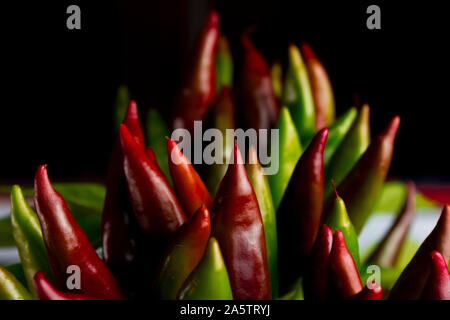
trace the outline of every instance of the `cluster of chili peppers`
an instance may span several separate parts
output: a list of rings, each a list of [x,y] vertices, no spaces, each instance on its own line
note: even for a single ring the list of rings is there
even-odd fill
[[[249,147],[247,165],[235,141],[225,141],[223,153],[224,164],[216,164],[203,168],[194,167],[173,140],[164,136],[167,129],[156,111],[152,109],[147,121],[149,135],[144,138],[135,101],[130,101],[123,121],[120,125],[107,172],[106,193],[102,218],[102,252],[98,254],[72,216],[63,198],[52,186],[45,165],[39,166],[35,176],[34,210],[27,202],[19,186],[13,186],[11,193],[13,235],[18,249],[26,282],[20,282],[5,267],[0,267],[0,297],[4,299],[81,300],[153,297],[157,299],[350,299],[364,300],[391,299],[450,299],[450,206],[446,205],[436,226],[391,288],[372,281],[362,281],[368,265],[394,267],[414,213],[414,185],[409,183],[405,205],[389,231],[370,257],[363,263],[360,258],[358,236],[373,210],[388,172],[400,119],[396,115],[384,130],[370,141],[369,106],[353,107],[336,120],[332,87],[324,67],[307,44],[289,45],[287,71],[283,75],[281,63],[275,63],[271,68],[246,33],[241,38],[242,59],[237,80],[233,86],[234,62],[226,36],[219,35],[219,16],[212,10],[198,37],[191,62],[174,103],[171,127],[192,129],[193,121],[202,119],[222,132],[236,127],[236,118],[241,119],[243,127],[261,129],[279,128],[280,168],[276,175],[266,176],[254,146]],[[71,270],[79,271],[79,283],[71,283]]]

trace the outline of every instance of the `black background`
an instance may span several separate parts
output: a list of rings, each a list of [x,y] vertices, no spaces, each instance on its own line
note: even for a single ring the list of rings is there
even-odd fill
[[[449,179],[450,175],[449,162],[449,81],[448,18],[442,1],[429,1],[416,4],[406,1],[309,1],[156,1],[121,0],[116,1],[72,1],[19,2],[1,5],[2,54],[0,115],[0,182],[31,182],[38,164],[47,163],[52,180],[103,180],[114,135],[112,108],[118,83],[128,83],[143,116],[149,107],[159,107],[165,115],[177,88],[180,71],[208,8],[216,7],[220,13],[221,31],[230,37],[233,48],[239,34],[249,26],[256,25],[253,40],[269,61],[285,58],[288,42],[308,41],[326,67],[334,85],[338,114],[353,104],[353,97],[356,92],[362,101],[370,103],[372,133],[378,133],[396,113],[402,118],[390,175],[405,178]],[[367,30],[366,25],[366,9],[369,4],[378,4],[381,9],[382,30]],[[66,7],[77,3],[81,8],[81,30],[67,30],[66,25]]]

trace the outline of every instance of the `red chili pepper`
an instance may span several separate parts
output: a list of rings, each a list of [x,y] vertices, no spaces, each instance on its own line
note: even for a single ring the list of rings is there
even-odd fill
[[[273,90],[269,66],[262,55],[255,47],[245,32],[241,37],[241,40],[244,51],[244,55],[241,74],[241,79],[238,90],[239,90],[240,102],[243,113],[243,120],[246,127],[256,129],[269,129],[273,127],[277,121],[279,110],[279,106]]]
[[[117,136],[110,159],[107,175],[106,188],[106,194],[102,217],[101,229],[103,249],[103,257],[108,267],[114,274],[121,284],[128,284],[133,283],[134,270],[137,263],[137,244],[140,243],[140,232],[128,195],[125,176],[122,164],[123,160],[119,136]],[[144,149],[145,145],[143,133],[139,121],[137,107],[135,101],[130,101],[123,123],[129,130],[139,148]]]
[[[173,128],[184,128],[191,129],[193,125],[193,120],[202,120],[206,114],[215,96],[216,87],[215,86],[215,56],[219,32],[219,17],[217,12],[213,10],[209,14],[205,23],[196,41],[192,63],[188,68],[183,80],[181,89],[175,99],[174,112],[174,119]]]
[[[375,282],[372,282],[371,287],[367,286],[367,285],[358,293],[354,295],[349,299],[353,300],[381,300],[382,298],[383,291],[381,286]]]
[[[119,133],[123,155],[123,166],[127,183],[129,198],[136,218],[142,231],[149,241],[146,249],[152,252],[153,268],[159,263],[159,258],[163,255],[167,248],[169,240],[178,228],[186,221],[186,217],[176,197],[165,178],[153,162],[149,160],[144,149],[138,145],[126,126],[122,124],[119,129]]]
[[[430,273],[431,265],[429,256],[431,251],[437,251],[441,253],[448,265],[450,261],[450,205],[446,205],[443,210],[439,219],[434,229],[421,245],[411,261],[403,271],[391,291],[389,299],[399,300],[403,299],[408,300],[417,299],[423,290],[426,281]]]
[[[280,293],[285,292],[294,281],[304,273],[307,260],[318,234],[321,223],[323,196],[323,153],[328,134],[328,129],[324,128],[318,132],[298,161],[277,212],[277,229],[279,253],[279,273]]]
[[[38,271],[33,278],[33,283],[36,290],[37,295],[40,300],[100,300],[102,299],[92,297],[85,295],[72,293],[68,293],[62,292],[56,289],[45,276],[45,275],[42,271]]]
[[[421,295],[421,299],[430,300],[450,300],[450,273],[447,266],[446,262],[442,254],[436,250],[431,253],[431,271],[423,291]]]
[[[323,225],[315,244],[311,252],[309,269],[307,274],[304,278],[305,299],[317,299],[324,300],[326,297],[326,271],[328,258],[332,248],[333,242],[333,234],[331,229],[327,225]]]
[[[210,211],[213,201],[207,189],[202,180],[193,167],[189,160],[184,155],[174,140],[167,138],[167,148],[169,167],[176,195],[180,201],[185,213],[189,217],[193,215],[203,203]]]
[[[271,291],[266,252],[266,243],[261,215],[256,196],[247,175],[236,141],[231,159],[234,161],[228,165],[228,169],[219,187],[212,209],[213,223],[212,236],[218,240],[229,275],[234,299],[241,300],[271,299]]]
[[[66,285],[67,277],[67,268],[72,265],[78,266],[81,272],[80,276],[81,288],[77,291],[79,293],[106,299],[122,299],[123,295],[114,277],[100,258],[84,233],[72,216],[64,200],[59,193],[54,190],[48,177],[45,165],[41,165],[37,170],[35,178],[35,191],[34,200],[38,216],[42,229],[44,241],[46,246],[54,280],[58,289],[63,290],[67,289]]]
[[[357,268],[352,256],[348,250],[345,241],[343,233],[336,229],[333,240],[333,245],[327,263],[327,299],[344,299],[349,298],[360,292],[363,288]]]

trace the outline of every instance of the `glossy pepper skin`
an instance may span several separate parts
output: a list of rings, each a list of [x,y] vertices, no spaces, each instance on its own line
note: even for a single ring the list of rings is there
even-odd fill
[[[215,198],[212,211],[213,219],[212,235],[218,240],[224,259],[229,276],[234,300],[253,300],[270,299],[271,295],[270,281],[267,263],[265,233],[257,198],[246,173],[241,154],[235,142],[232,158],[233,162],[228,165],[228,169],[220,185]]]
[[[443,210],[439,219],[434,229],[421,245],[412,259],[400,276],[391,291],[388,299],[399,300],[406,300],[417,299],[423,291],[425,285],[431,269],[430,253],[433,251],[438,251],[444,258],[448,265],[450,261],[450,206],[446,205]]]
[[[223,87],[227,87],[231,88],[233,81],[233,59],[228,39],[227,40],[226,36],[221,34],[218,39],[217,44],[217,50],[215,60],[215,70],[216,90],[216,94],[220,94]]]
[[[209,13],[205,23],[196,40],[193,57],[185,75],[180,90],[175,99],[173,118],[174,117],[173,128],[185,128],[191,131],[194,120],[202,120],[206,114],[214,98],[216,89],[215,78],[215,57],[219,32],[219,17],[217,12],[213,10]]]
[[[415,201],[416,189],[413,182],[407,182],[407,190],[405,203],[401,211],[398,215],[395,221],[380,243],[374,251],[367,261],[371,264],[375,264],[387,268],[392,268],[396,265],[402,245],[403,244],[409,229],[414,215],[415,207]]]
[[[20,282],[8,271],[2,266],[0,266],[0,300],[33,300],[34,298]]]
[[[270,129],[275,125],[278,116],[279,108],[273,89],[269,66],[262,55],[253,44],[247,34],[244,33],[241,37],[241,41],[243,49],[243,58],[240,82],[239,87],[240,104],[243,114],[244,127],[257,129]]]
[[[190,217],[197,211],[203,203],[209,211],[211,209],[213,201],[206,187],[190,162],[184,155],[174,140],[167,138],[167,150],[169,167],[174,187],[174,190],[187,216]]]
[[[313,248],[310,256],[307,273],[305,277],[305,297],[308,299],[321,300],[325,300],[326,296],[326,273],[328,260],[333,244],[333,233],[330,227],[324,224],[321,229]]]
[[[315,111],[314,100],[309,79],[308,72],[299,50],[294,44],[290,44],[288,53],[289,63],[283,93],[282,104],[288,106],[300,137],[302,143],[306,145],[313,136],[315,132]]]
[[[337,188],[338,193],[346,202],[347,211],[358,235],[372,211],[375,205],[384,182],[390,165],[394,148],[394,141],[400,123],[400,119],[397,115],[390,122],[387,128],[379,135],[374,139],[369,147],[361,157],[347,176]],[[332,199],[330,195],[330,200],[325,210],[326,213],[331,207]]]
[[[110,158],[107,174],[106,183],[106,193],[102,216],[101,228],[103,255],[104,260],[108,267],[118,279],[120,283],[133,283],[133,271],[138,263],[138,256],[139,256],[137,244],[140,243],[140,230],[131,205],[128,195],[127,184],[122,163],[123,159],[122,148],[120,144],[120,137],[117,135]],[[123,123],[129,130],[140,149],[145,150],[144,136],[139,121],[137,106],[136,102],[132,100],[129,104]]]
[[[179,290],[188,276],[198,264],[204,255],[210,234],[211,228],[209,212],[205,205],[201,205],[193,216],[184,224],[177,231],[170,245],[161,267],[158,278],[158,296],[162,299],[175,299]]]
[[[445,260],[441,253],[437,251],[433,251],[430,255],[431,265],[431,271],[421,295],[421,299],[428,300],[450,300],[450,273]]]
[[[383,292],[382,287],[378,284],[374,282],[372,282],[371,286],[366,285],[360,292],[350,297],[351,300],[381,300]]]
[[[327,263],[327,299],[346,299],[360,292],[363,288],[356,265],[351,255],[346,246],[344,235],[341,231],[337,230],[334,235],[332,248]]]
[[[147,249],[152,252],[150,272],[156,268],[168,247],[170,239],[176,231],[187,219],[174,193],[170,187],[167,181],[158,168],[147,156],[145,150],[138,145],[129,130],[125,125],[121,125],[119,129],[119,133],[123,156],[123,165],[125,176],[127,183],[128,194],[134,214],[141,230],[146,238]]]
[[[282,107],[276,129],[279,129],[279,169],[277,173],[269,176],[269,181],[275,208],[278,208],[287,186],[289,182],[290,178],[301,155],[303,150],[294,124],[289,111],[287,107]]]
[[[228,273],[221,252],[220,247],[216,239],[213,237],[209,239],[204,256],[198,265],[185,282],[179,292],[178,299],[185,300],[232,300],[233,298]]]
[[[226,133],[226,129],[235,129],[236,126],[235,121],[235,106],[232,97],[230,88],[226,86],[223,86],[212,107],[210,115],[211,119],[211,127],[219,130],[224,138],[223,145],[224,147],[222,151],[222,163],[215,163],[208,165],[206,183],[211,195],[215,195],[218,187],[228,167],[228,161],[232,152],[234,144],[234,137],[228,137]]]
[[[360,110],[357,117],[352,126],[343,139],[331,158],[329,165],[325,169],[325,187],[324,198],[327,199],[334,191],[330,180],[334,180],[335,184],[339,185],[354,166],[358,160],[368,147],[370,143],[370,125],[369,118],[370,110],[368,105],[364,105]]]
[[[36,295],[33,285],[33,278],[35,273],[40,270],[44,270],[48,277],[51,275],[50,267],[41,229],[38,217],[33,210],[27,203],[21,189],[18,185],[13,185],[11,192],[11,220],[13,236],[18,250],[23,269],[27,282],[28,287],[33,295]]]
[[[246,165],[247,174],[257,198],[263,223],[266,242],[267,258],[272,294],[272,298],[276,298],[278,295],[278,268],[277,255],[278,257],[276,218],[274,206],[268,181],[266,176],[258,160],[256,149],[251,145],[249,152],[249,160]]]
[[[348,131],[351,127],[358,113],[357,109],[355,107],[351,107],[332,124],[329,128],[329,134],[324,152],[324,166],[326,167],[329,163],[332,156],[342,141],[342,140]]]
[[[347,248],[349,252],[350,252],[357,267],[359,270],[360,264],[360,259],[358,238],[354,228],[351,222],[347,212],[344,200],[336,193],[334,204],[326,217],[324,217],[324,223],[330,227],[333,232],[337,230],[341,231],[344,236]]]
[[[323,190],[323,152],[329,130],[325,128],[318,132],[298,161],[283,198],[277,211],[278,258],[280,293],[284,293],[294,281],[304,273],[307,259],[313,246],[319,231],[321,225]]]
[[[77,293],[98,297],[104,299],[122,299],[123,297],[121,290],[116,280],[100,258],[84,233],[75,221],[68,209],[66,203],[59,193],[54,190],[48,177],[45,164],[38,167],[35,178],[35,191],[34,200],[44,239],[52,271],[53,277],[59,289],[64,291],[66,289],[67,273],[67,267],[74,265],[79,267],[81,274],[81,289]]]
[[[308,72],[312,93],[314,98],[315,114],[315,122],[316,130],[319,130],[333,123],[335,115],[335,105],[332,85],[326,70],[320,60],[316,56],[310,46],[306,43],[301,43],[301,51],[303,55]]]
[[[55,288],[51,283],[46,277],[43,272],[40,271],[35,274],[33,281],[33,285],[39,299],[42,300],[100,300],[100,299],[92,297],[85,295],[73,293],[68,293],[62,292]]]

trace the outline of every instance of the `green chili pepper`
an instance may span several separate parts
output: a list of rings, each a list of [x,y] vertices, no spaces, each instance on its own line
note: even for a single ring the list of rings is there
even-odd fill
[[[116,98],[115,102],[114,111],[114,120],[115,128],[118,129],[124,118],[130,99],[130,93],[128,87],[125,85],[120,85],[117,90]]]
[[[359,112],[358,116],[331,158],[329,165],[325,168],[325,180],[324,199],[326,199],[332,194],[333,190],[331,180],[335,181],[336,185],[339,185],[350,171],[367,148],[370,143],[370,133],[369,114],[370,110],[368,105],[364,105]]]
[[[220,35],[218,39],[217,46],[217,50],[215,60],[215,69],[216,89],[216,93],[219,94],[223,86],[232,87],[233,73],[233,61],[231,52],[228,40],[224,35]]]
[[[313,136],[315,132],[315,112],[314,101],[308,75],[307,69],[304,63],[299,50],[294,44],[289,44],[289,62],[287,75],[283,92],[282,104],[288,106],[302,142],[305,146]]]
[[[185,282],[179,292],[178,298],[184,300],[229,300],[233,299],[230,283],[227,271],[221,252],[218,242],[213,236],[209,240],[204,256],[198,265]]]
[[[344,201],[338,194],[336,190],[336,197],[333,205],[327,215],[324,219],[324,223],[330,227],[333,232],[339,230],[343,233],[347,248],[352,256],[355,263],[358,269],[360,268],[360,260],[358,239],[357,235],[348,215]]]
[[[168,163],[167,159],[168,159],[165,136],[170,136],[170,132],[165,122],[159,113],[156,109],[150,109],[147,114],[146,129],[146,139],[148,147],[152,148],[156,156],[158,164],[165,177],[171,186],[172,184]]]
[[[275,95],[277,99],[280,99],[282,95],[282,67],[280,62],[278,61],[277,61],[272,65],[271,70],[271,75],[273,90]]]
[[[267,259],[271,285],[272,298],[276,298],[278,294],[278,288],[277,243],[276,216],[269,185],[267,178],[258,160],[256,150],[252,145],[249,152],[249,161],[246,165],[247,173],[250,181],[252,185],[259,204],[262,219],[263,223],[266,242]]]
[[[33,300],[33,297],[21,283],[8,271],[4,267],[0,266],[0,300]]]
[[[37,271],[43,271],[47,277],[51,277],[50,266],[39,220],[36,213],[29,207],[27,203],[20,187],[14,184],[11,193],[11,222],[13,229],[13,235],[19,254],[27,281],[28,287],[33,295],[37,295],[33,285],[33,277]]]
[[[279,300],[304,300],[303,280],[303,278],[299,278],[294,284],[291,289],[286,294],[279,298]]]
[[[333,123],[329,128],[329,137],[326,144],[324,152],[324,166],[328,166],[331,158],[337,148],[351,127],[358,113],[356,107],[352,107],[348,110]]]
[[[287,107],[282,107],[276,128],[279,129],[279,169],[277,173],[269,176],[269,181],[273,199],[274,207],[278,208],[295,167],[302,153],[302,147],[294,124],[289,111]]]

